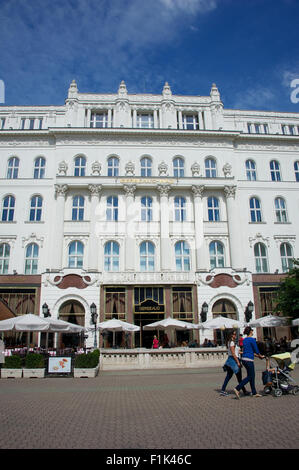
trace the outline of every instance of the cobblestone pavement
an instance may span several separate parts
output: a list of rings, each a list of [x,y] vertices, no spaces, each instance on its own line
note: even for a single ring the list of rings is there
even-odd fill
[[[225,376],[221,368],[208,369],[191,369],[100,372],[99,376],[93,379],[56,378],[34,379],[0,379],[0,449],[232,449],[299,449],[299,396],[285,395],[279,398],[268,396],[257,398],[249,396],[236,400],[232,391],[237,382],[234,376],[228,386],[229,397],[220,397],[219,391]],[[256,376],[257,390],[262,390],[261,372],[264,365],[256,360]],[[299,366],[292,376],[299,384]]]

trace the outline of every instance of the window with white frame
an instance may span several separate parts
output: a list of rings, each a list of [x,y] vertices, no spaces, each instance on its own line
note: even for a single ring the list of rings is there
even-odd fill
[[[103,112],[97,112],[91,113],[90,123],[90,127],[95,128],[106,128],[110,125],[111,127],[111,123],[109,123],[108,118],[108,112]]]
[[[252,197],[249,202],[250,210],[250,218],[251,222],[261,222],[262,220],[261,205],[260,200],[256,197]]]
[[[68,267],[71,268],[81,268],[83,267],[84,247],[83,243],[79,241],[74,241],[69,244],[68,253]]]
[[[282,272],[286,272],[293,268],[293,251],[292,246],[288,243],[284,242],[286,243],[281,243],[280,248],[280,252],[282,267]]]
[[[153,272],[155,269],[155,247],[153,243],[149,241],[145,241],[140,244],[140,270],[143,272],[148,271]]]
[[[274,181],[281,181],[281,177],[280,166],[279,162],[275,160],[272,160],[270,163],[270,170],[271,180]]]
[[[11,195],[7,195],[9,196],[4,197],[3,201],[2,210],[2,221],[5,222],[12,222],[14,219],[15,201],[15,197]]]
[[[72,221],[80,221],[84,220],[84,207],[85,201],[84,197],[80,195],[77,195],[73,197],[72,204]]]
[[[208,220],[213,222],[217,221],[221,221],[220,220],[219,199],[213,196],[209,197],[208,197],[207,201],[208,211]]]
[[[114,177],[119,176],[119,159],[116,157],[109,157],[108,160],[108,176],[112,176]]]
[[[254,123],[255,134],[256,133],[260,133],[261,127],[259,123]]]
[[[139,128],[153,128],[154,126],[154,121],[153,114],[151,113],[139,113],[138,111],[136,121],[136,127]]]
[[[211,158],[207,158],[205,161],[205,176],[208,178],[215,178],[217,175],[217,168],[215,159]]]
[[[38,264],[39,248],[37,244],[33,243],[31,243],[26,247],[25,254],[25,274],[36,274],[38,269]]]
[[[190,249],[188,243],[185,241],[178,241],[175,245],[175,255],[176,271],[190,271],[190,265],[191,267],[190,258]]]
[[[113,241],[108,241],[110,242],[105,243],[104,250],[104,270],[110,272],[118,272],[119,270],[119,245],[117,242]]]
[[[247,160],[245,163],[246,170],[246,174],[247,180],[252,181],[256,181],[256,165],[254,161],[252,160]]]
[[[10,179],[16,179],[18,178],[19,164],[19,158],[17,157],[11,157],[8,161],[7,178]]]
[[[1,118],[0,121],[0,129],[3,130],[5,125],[6,119],[5,118]]]
[[[30,118],[29,121],[29,129],[32,130],[34,129],[35,120],[34,118]]]
[[[177,178],[184,177],[184,162],[183,158],[179,157],[175,157],[173,161],[173,176]]]
[[[295,161],[294,163],[294,167],[295,177],[296,181],[299,181],[299,161]]]
[[[74,161],[74,176],[85,176],[86,168],[86,158],[83,156],[77,156]]]
[[[0,246],[0,274],[6,274],[8,273],[9,265],[10,251],[10,247],[8,243],[1,243]]]
[[[151,222],[152,220],[152,198],[148,196],[143,196],[141,199],[141,220],[147,222]]]
[[[180,196],[176,196],[174,199],[174,205],[175,217],[175,221],[180,222],[182,222],[186,220],[186,200],[185,198]]]
[[[45,168],[46,162],[45,158],[41,157],[39,157],[35,159],[34,166],[34,179],[40,179],[44,178],[45,174]]]
[[[141,172],[141,177],[151,177],[152,175],[152,162],[151,158],[147,157],[143,157],[140,162]]]
[[[210,265],[211,269],[217,268],[220,267],[224,267],[225,263],[224,250],[224,245],[219,241],[212,241],[209,245]]]
[[[32,222],[37,222],[41,221],[42,211],[42,203],[43,201],[41,196],[40,195],[36,195],[32,197],[30,201],[30,209],[29,220]]]
[[[268,262],[267,249],[264,243],[259,242],[254,245],[254,246],[255,268],[257,273],[265,273],[269,272]]]
[[[116,196],[110,196],[108,197],[107,198],[106,216],[106,220],[108,221],[118,221],[118,197]]]
[[[286,223],[288,221],[287,214],[286,204],[285,200],[281,197],[277,197],[276,199],[275,197],[275,208],[276,222],[282,223]]]
[[[199,129],[199,125],[198,114],[183,114],[182,117],[182,121],[183,129],[188,130],[195,130]]]

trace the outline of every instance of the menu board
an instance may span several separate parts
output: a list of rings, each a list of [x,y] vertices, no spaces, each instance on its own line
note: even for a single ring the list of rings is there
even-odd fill
[[[70,357],[49,357],[48,368],[48,373],[71,373],[71,362],[72,358]]]

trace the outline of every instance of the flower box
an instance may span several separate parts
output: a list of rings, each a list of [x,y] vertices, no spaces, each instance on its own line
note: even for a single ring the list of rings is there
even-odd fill
[[[2,368],[1,371],[1,378],[21,378],[22,376],[23,369],[18,369]]]
[[[98,365],[97,367],[93,368],[74,368],[74,377],[77,378],[93,378],[97,376],[98,375],[99,367]]]
[[[25,359],[25,368],[23,368],[23,377],[26,378],[44,378],[45,376],[45,363],[44,358],[42,354],[32,353],[28,353]]]
[[[74,371],[74,377],[88,378],[92,378],[97,376],[99,369],[99,350],[95,350],[86,354],[80,354],[75,358]]]
[[[45,376],[45,370],[44,368],[40,368],[34,369],[24,368],[23,371],[23,377],[26,378],[44,378]]]

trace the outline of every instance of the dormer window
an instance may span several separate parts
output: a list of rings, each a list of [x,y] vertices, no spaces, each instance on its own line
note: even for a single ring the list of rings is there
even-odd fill
[[[194,114],[184,114],[183,113],[182,118],[183,129],[188,130],[195,130],[199,129],[199,126],[198,115]]]
[[[109,127],[109,125],[108,112],[102,111],[104,112],[97,112],[91,113],[90,123],[90,127],[93,128],[105,128]]]
[[[137,113],[136,126],[138,128],[153,128],[154,126],[154,121],[153,114],[151,113]]]

